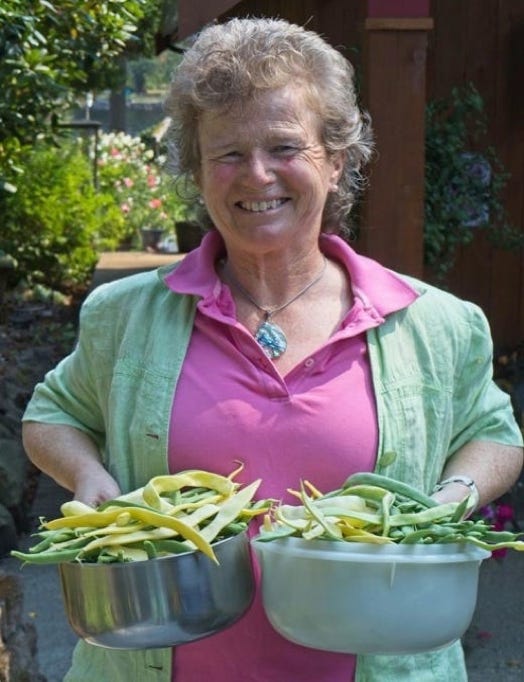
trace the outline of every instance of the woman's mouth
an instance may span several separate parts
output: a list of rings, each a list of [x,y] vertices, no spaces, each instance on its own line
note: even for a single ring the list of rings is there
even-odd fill
[[[255,201],[251,202],[247,201],[241,201],[236,204],[245,211],[257,213],[268,211],[278,208],[288,201],[285,197],[280,199],[276,199],[263,201]]]

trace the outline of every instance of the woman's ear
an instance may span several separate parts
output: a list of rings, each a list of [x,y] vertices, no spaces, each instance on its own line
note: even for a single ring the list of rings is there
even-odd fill
[[[193,184],[197,187],[200,192],[202,192],[201,178],[201,174],[200,171],[197,171],[192,173],[191,177]]]
[[[342,151],[334,153],[331,157],[331,162],[332,168],[330,178],[330,187],[331,191],[336,191],[338,183],[343,172],[345,160],[345,155]]]

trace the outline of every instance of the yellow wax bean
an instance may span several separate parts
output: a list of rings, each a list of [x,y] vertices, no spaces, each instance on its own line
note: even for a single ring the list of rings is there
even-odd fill
[[[152,478],[144,488],[142,495],[147,504],[154,508],[160,508],[161,500],[160,494],[175,491],[188,487],[204,487],[216,491],[225,496],[231,495],[238,486],[231,479],[211,472],[199,470],[190,470],[171,475],[165,475]]]
[[[132,520],[132,518],[129,512],[125,511],[118,515],[115,521],[115,524],[120,527],[128,526]]]
[[[198,508],[190,514],[181,514],[177,517],[185,523],[192,527],[198,526],[203,521],[217,514],[220,510],[220,506],[213,504],[207,504]]]
[[[103,551],[104,553],[117,558],[123,557],[124,561],[141,561],[148,560],[149,557],[146,551],[142,549],[133,547],[119,546],[118,545],[114,547],[109,547]]]
[[[314,503],[308,496],[303,485],[301,485],[301,492],[303,504],[314,519],[323,526],[328,536],[333,539],[341,539],[341,532],[337,525],[329,521],[325,516],[322,511],[314,506]]]
[[[205,506],[208,504],[218,504],[224,500],[224,496],[219,494],[214,495],[210,493],[210,495],[197,501],[193,502],[183,502],[179,504],[173,505],[171,507],[166,513],[170,515],[177,515],[183,512],[191,511]]]
[[[55,529],[67,527],[84,526],[103,527],[115,522],[118,516],[127,511],[131,518],[151,526],[171,528],[184,538],[189,540],[205,554],[215,561],[216,557],[208,541],[196,530],[177,518],[151,510],[139,507],[117,507],[108,511],[102,512],[93,512],[89,514],[61,518],[45,523],[44,528]]]
[[[209,542],[213,541],[222,529],[237,518],[241,510],[249,504],[260,484],[262,480],[258,479],[249,485],[234,494],[222,504],[219,511],[215,517],[201,532],[201,536]]]
[[[153,529],[130,532],[126,534],[122,535],[101,536],[92,540],[79,551],[79,558],[83,555],[88,554],[94,550],[112,546],[124,545],[147,540],[164,539],[171,538],[177,535],[177,532],[169,528],[159,527]]]
[[[322,493],[310,482],[307,480],[304,481],[304,486],[308,489],[313,498],[318,498],[322,497]]]
[[[62,528],[95,527],[102,527],[114,522],[123,509],[121,506],[104,512],[98,512],[90,508],[91,512],[75,515],[62,517],[42,523],[43,527],[47,529],[54,530]]]
[[[60,510],[63,516],[77,516],[82,514],[91,513],[95,510],[92,507],[77,500],[71,500],[66,502],[65,502],[60,506]]]
[[[120,526],[113,524],[84,532],[80,535],[83,537],[95,537],[105,535],[122,535],[134,531],[142,530],[151,528],[152,526],[140,523],[134,522],[125,526]]]

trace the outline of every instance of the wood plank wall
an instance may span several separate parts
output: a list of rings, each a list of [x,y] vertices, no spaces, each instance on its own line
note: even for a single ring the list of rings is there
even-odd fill
[[[429,38],[427,98],[447,96],[452,87],[472,81],[484,99],[489,119],[489,139],[511,176],[504,194],[504,201],[512,223],[524,231],[524,0],[432,0],[431,11],[435,24]],[[485,311],[490,321],[496,347],[514,347],[524,340],[524,251],[509,252],[495,249],[479,230],[472,244],[462,248],[455,268],[451,274],[449,288],[460,296],[478,303]]]
[[[336,47],[356,66],[360,59],[360,52],[353,49],[361,47],[362,41],[362,34],[366,12],[366,0],[303,0],[299,2],[295,0],[243,0],[222,16],[226,18],[232,16],[248,16],[282,18],[306,27],[323,35]]]

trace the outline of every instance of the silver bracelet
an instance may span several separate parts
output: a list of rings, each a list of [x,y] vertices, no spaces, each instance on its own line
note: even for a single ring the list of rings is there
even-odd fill
[[[479,502],[479,492],[474,480],[466,476],[459,475],[455,476],[452,476],[436,484],[434,491],[435,492],[442,490],[445,486],[449,484],[456,483],[461,484],[465,486],[469,489],[472,500],[472,504],[473,508],[476,508]]]

